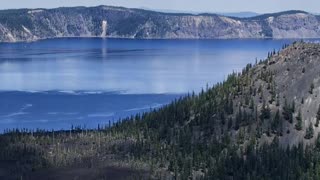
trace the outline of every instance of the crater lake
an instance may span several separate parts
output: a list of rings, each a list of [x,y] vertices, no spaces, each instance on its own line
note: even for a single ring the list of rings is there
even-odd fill
[[[83,38],[62,38],[43,40],[34,42],[12,43],[0,43],[0,131],[16,128],[45,129],[69,129],[73,126],[80,126],[90,128],[96,128],[100,125],[107,125],[122,118],[163,106],[173,100],[189,93],[201,91],[201,87],[205,88],[223,80],[234,71],[239,72],[247,63],[253,63],[267,57],[268,52],[279,49],[285,44],[293,42],[294,40],[250,39],[242,40],[143,40],[121,39]]]

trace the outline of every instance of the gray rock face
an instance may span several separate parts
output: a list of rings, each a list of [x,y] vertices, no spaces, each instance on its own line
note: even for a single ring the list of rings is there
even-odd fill
[[[201,14],[197,15],[185,14],[176,14],[162,13],[137,9],[131,9],[116,7],[100,6],[87,8],[83,7],[48,9],[32,9],[6,10],[0,11],[0,42],[6,42],[29,41],[48,38],[69,37],[102,37],[154,39],[203,39],[226,38],[316,38],[320,37],[320,17],[301,11],[291,11],[273,14],[269,14],[248,18],[235,18],[211,14]]]
[[[315,142],[317,138],[318,133],[320,133],[320,127],[315,127],[317,114],[320,103],[320,78],[319,74],[320,64],[320,44],[314,43],[306,43],[298,42],[286,48],[268,59],[267,63],[260,64],[255,67],[253,73],[254,84],[255,88],[261,87],[265,101],[269,101],[273,95],[269,93],[268,84],[261,80],[260,75],[268,72],[272,74],[275,92],[280,105],[278,107],[275,102],[271,103],[267,103],[274,115],[278,109],[283,118],[283,110],[285,106],[285,100],[291,107],[293,102],[295,105],[295,109],[293,113],[293,122],[285,121],[282,122],[283,134],[279,139],[281,144],[285,147],[299,144],[301,142],[308,144]],[[308,140],[305,139],[306,131],[310,124],[313,126],[315,136]],[[295,126],[297,122],[296,118],[299,112],[301,113],[302,121],[302,130],[296,130]],[[258,109],[262,109],[261,102],[259,105],[259,97],[254,97],[255,101],[258,105]],[[265,129],[272,124],[272,119],[265,123]],[[264,136],[265,140],[271,142],[272,138]],[[310,93],[311,84],[313,83],[314,87]]]

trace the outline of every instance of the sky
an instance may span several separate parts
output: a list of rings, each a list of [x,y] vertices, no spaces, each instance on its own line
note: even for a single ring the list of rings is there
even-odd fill
[[[60,7],[83,6],[111,5],[116,6],[120,6],[132,8],[145,8],[159,10],[174,10],[183,11],[206,12],[242,12],[249,11],[253,12],[262,13],[278,12],[288,10],[302,10],[314,13],[320,13],[320,0],[0,0],[1,4],[0,9],[34,8],[49,8]]]

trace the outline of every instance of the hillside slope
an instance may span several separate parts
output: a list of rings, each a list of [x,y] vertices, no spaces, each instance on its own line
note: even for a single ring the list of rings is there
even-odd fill
[[[130,179],[243,179],[320,179],[320,139],[318,135],[320,116],[319,104],[320,76],[320,44],[298,42],[284,48],[279,52],[270,52],[267,59],[252,65],[247,65],[241,73],[232,73],[227,80],[203,91],[199,95],[191,94],[175,101],[157,110],[125,119],[118,123],[95,130],[76,128],[69,131],[52,132],[40,131],[19,130],[9,131],[5,134],[0,136],[0,177],[22,177],[28,179],[42,179],[50,176],[54,179],[69,178],[82,178],[78,175],[92,179],[109,179],[115,175],[121,174]]]
[[[81,7],[49,9],[34,9],[4,10],[0,11],[0,42],[32,41],[40,39],[64,37],[104,37],[153,39],[179,39],[183,38],[190,39],[231,38],[320,38],[320,23],[319,16],[314,15],[301,11],[290,11],[279,13],[262,15],[250,18],[236,18],[213,14],[201,14],[197,15],[172,13],[163,13],[138,9],[130,9],[117,7],[103,6],[85,8]]]

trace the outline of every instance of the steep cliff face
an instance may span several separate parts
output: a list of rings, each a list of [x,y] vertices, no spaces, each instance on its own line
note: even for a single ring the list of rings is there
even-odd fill
[[[182,38],[193,39],[226,38],[315,38],[320,37],[320,21],[319,17],[305,12],[297,11],[292,11],[274,14],[270,14],[249,18],[236,18],[228,17],[212,14],[201,14],[197,15],[185,14],[169,14],[143,10],[104,6],[86,8],[83,7],[48,9],[32,9],[6,10],[0,11],[0,41],[5,42],[28,41],[47,38],[66,37],[98,37],[102,36],[107,37],[154,39],[178,39]]]
[[[294,14],[290,14],[282,15],[278,17],[274,18],[272,16],[268,18],[268,22],[272,30],[272,34],[274,38],[302,38],[319,37],[319,32],[320,34],[319,27],[319,21],[316,16],[304,13],[296,13]]]

